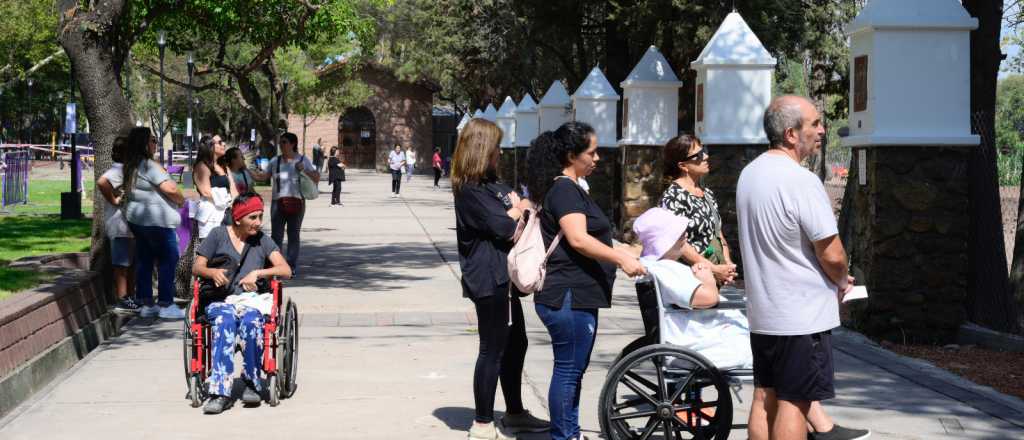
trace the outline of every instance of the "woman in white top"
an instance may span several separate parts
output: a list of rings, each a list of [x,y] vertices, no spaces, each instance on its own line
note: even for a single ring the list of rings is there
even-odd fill
[[[101,194],[105,202],[104,217],[106,227],[105,231],[110,242],[111,256],[111,261],[115,291],[119,302],[114,307],[115,312],[134,313],[139,311],[139,307],[128,294],[129,271],[132,266],[132,250],[135,245],[132,235],[124,218],[121,208],[123,197],[123,164],[127,140],[126,133],[122,133],[114,140],[111,153],[113,162],[110,168],[97,180],[96,187]]]
[[[201,241],[209,234],[212,229],[224,223],[225,218],[229,218],[225,214],[230,207],[232,201],[238,194],[232,174],[222,163],[222,158],[225,154],[225,145],[219,135],[205,136],[200,140],[197,157],[193,166],[195,187],[200,199],[195,218],[198,224],[198,237]]]
[[[125,217],[129,227],[136,240],[136,303],[142,306],[139,316],[172,319],[182,319],[185,313],[174,304],[174,291],[175,268],[179,258],[177,235],[175,230],[181,222],[178,208],[184,204],[185,199],[178,187],[160,163],[151,159],[157,148],[157,141],[148,127],[136,127],[129,132],[124,159]],[[152,293],[152,274],[155,262],[158,266],[158,301],[154,304]]]
[[[306,207],[300,189],[300,173],[304,174],[317,183],[321,176],[307,157],[298,155],[295,149],[298,139],[294,132],[281,134],[280,145],[281,154],[271,159],[267,172],[255,171],[252,175],[258,180],[271,179],[273,187],[271,211],[271,237],[280,249],[285,249],[283,242],[286,228],[288,243],[286,254],[286,259],[294,274],[297,272],[300,246],[300,231]]]

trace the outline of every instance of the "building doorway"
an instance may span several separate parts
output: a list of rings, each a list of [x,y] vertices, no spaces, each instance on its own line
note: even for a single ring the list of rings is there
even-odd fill
[[[363,169],[375,169],[376,155],[376,128],[373,113],[364,106],[348,110],[339,120],[339,139],[342,151],[343,160],[349,167]]]

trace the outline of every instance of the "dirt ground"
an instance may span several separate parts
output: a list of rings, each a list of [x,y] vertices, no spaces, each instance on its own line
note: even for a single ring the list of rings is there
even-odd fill
[[[1014,353],[990,350],[973,346],[962,346],[952,345],[945,347],[914,345],[901,345],[883,342],[883,346],[892,351],[902,355],[922,359],[974,382],[991,387],[1002,393],[1024,398],[1024,372],[1020,367],[1024,362],[1024,353]]]

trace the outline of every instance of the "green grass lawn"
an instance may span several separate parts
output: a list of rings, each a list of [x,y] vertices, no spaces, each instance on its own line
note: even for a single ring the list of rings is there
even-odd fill
[[[56,275],[51,273],[30,271],[5,267],[0,267],[0,301],[5,299],[22,290],[29,289],[36,286],[45,281],[52,279]]]
[[[7,266],[7,262],[24,257],[60,253],[81,252],[88,251],[91,243],[91,219],[71,220],[61,220],[58,215],[20,215],[16,216],[0,216],[0,301],[16,292],[34,287],[40,283],[52,279],[53,275],[29,270],[14,269]]]
[[[64,180],[30,180],[28,203],[24,204],[9,205],[0,212],[0,218],[11,215],[60,214],[60,193],[70,191],[70,179]],[[92,196],[94,184],[90,179],[86,179],[84,191],[85,197],[82,204],[83,215],[90,216],[92,212]]]

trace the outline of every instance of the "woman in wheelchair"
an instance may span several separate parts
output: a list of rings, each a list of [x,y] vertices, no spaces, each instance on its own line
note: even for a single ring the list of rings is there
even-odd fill
[[[291,269],[275,243],[261,231],[263,216],[263,200],[258,194],[250,192],[237,197],[232,204],[232,225],[216,227],[200,245],[192,273],[200,280],[200,297],[212,329],[211,359],[212,366],[208,384],[210,399],[204,407],[204,413],[217,414],[229,408],[234,403],[230,396],[233,380],[235,340],[239,336],[243,362],[242,376],[247,385],[242,397],[245,404],[258,404],[261,400],[262,383],[260,379],[262,370],[264,315],[268,314],[273,300],[268,293],[260,294],[259,285],[271,277],[287,278],[291,277]]]

